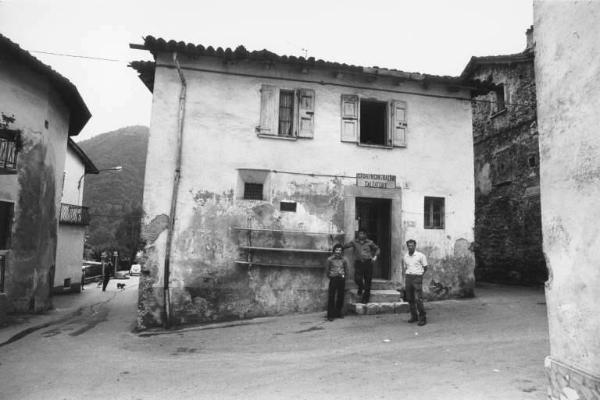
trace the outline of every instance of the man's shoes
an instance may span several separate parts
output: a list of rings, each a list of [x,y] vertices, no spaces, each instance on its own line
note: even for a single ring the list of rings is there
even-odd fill
[[[410,316],[412,317],[406,322],[411,323],[413,323],[418,321],[418,318],[414,316]]]
[[[332,317],[327,317],[328,322],[329,321],[333,321],[335,319]]]
[[[342,319],[344,318],[344,315],[342,314],[340,314],[336,317]]]
[[[426,318],[421,318],[423,319],[420,319],[417,325],[419,326],[423,326],[426,325],[427,321],[426,323]]]

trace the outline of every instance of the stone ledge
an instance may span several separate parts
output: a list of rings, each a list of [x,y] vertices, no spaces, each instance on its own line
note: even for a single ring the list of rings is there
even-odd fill
[[[381,303],[351,303],[349,309],[350,312],[359,315],[372,315],[379,314],[400,313],[404,313],[408,312],[409,308],[408,303],[404,302],[383,302]]]
[[[544,366],[549,385],[548,390],[548,399],[553,400],[561,400],[565,399],[572,400],[595,400],[600,399],[600,378],[554,359],[549,356],[545,358]]]

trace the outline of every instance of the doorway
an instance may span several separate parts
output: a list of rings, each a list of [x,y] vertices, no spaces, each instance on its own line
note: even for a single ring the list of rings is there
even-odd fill
[[[375,242],[380,248],[380,255],[374,264],[373,269],[373,278],[378,279],[391,280],[391,199],[356,197],[356,218],[358,223],[358,227],[354,237],[356,237],[359,229],[364,229],[367,233],[368,238]]]

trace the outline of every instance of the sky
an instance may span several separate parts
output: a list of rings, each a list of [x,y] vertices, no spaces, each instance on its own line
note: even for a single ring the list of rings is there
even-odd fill
[[[518,53],[525,48],[525,31],[533,22],[532,0],[348,0],[341,1],[321,0],[286,1],[262,0],[222,0],[218,1],[186,0],[0,0],[0,32],[66,77],[76,85],[92,114],[91,119],[76,140],[85,140],[95,135],[130,125],[149,125],[152,96],[127,63],[136,60],[151,60],[149,52],[129,49],[129,43],[143,43],[143,37],[148,35],[216,47],[236,47],[243,44],[248,50],[267,49],[279,54],[303,56],[364,66],[376,66],[439,75],[459,75],[472,56]],[[44,54],[39,51],[116,60],[106,61]]]

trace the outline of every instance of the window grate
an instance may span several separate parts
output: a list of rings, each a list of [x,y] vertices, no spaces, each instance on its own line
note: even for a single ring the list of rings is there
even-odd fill
[[[445,229],[445,199],[437,197],[425,197],[424,202],[424,229]]]
[[[246,200],[263,200],[263,184],[257,183],[246,183],[248,182],[244,183],[244,197],[242,197]]]
[[[16,170],[17,166],[18,145],[17,138],[17,134],[9,135],[2,134],[0,137],[0,169],[12,170]]]
[[[292,212],[296,212],[297,208],[297,203],[295,202],[288,202],[282,201],[280,204],[280,211]]]

